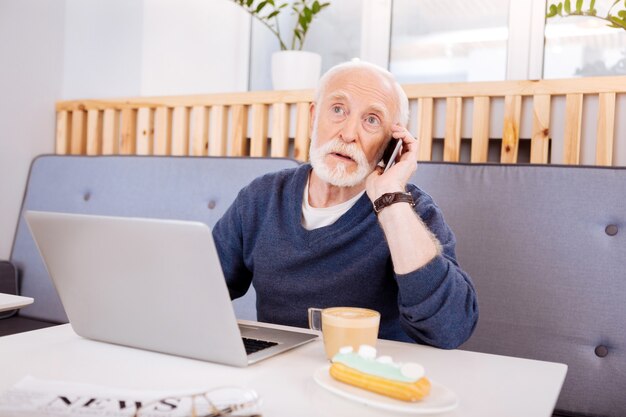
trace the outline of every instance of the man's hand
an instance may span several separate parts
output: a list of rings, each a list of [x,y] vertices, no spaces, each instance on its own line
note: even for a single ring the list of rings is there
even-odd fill
[[[399,274],[404,274],[414,271],[423,266],[440,253],[440,244],[409,204],[399,203],[384,208],[378,215],[378,219],[388,242],[395,272]],[[366,178],[366,191],[372,202],[385,193],[398,192],[405,192],[406,184],[417,168],[418,150],[418,141],[403,127],[397,125],[392,127],[393,137],[403,141],[402,153],[397,163],[384,173],[382,168],[378,167]]]
[[[379,166],[366,178],[366,189],[368,196],[372,202],[385,193],[398,192],[405,192],[405,187],[408,181],[415,171],[417,167],[418,151],[418,142],[410,133],[407,129],[399,125],[394,125],[392,128],[392,137],[403,141],[403,145],[397,162],[383,174],[383,169]]]

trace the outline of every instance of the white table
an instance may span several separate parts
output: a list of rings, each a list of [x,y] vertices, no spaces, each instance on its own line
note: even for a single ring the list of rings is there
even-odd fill
[[[38,378],[90,383],[128,389],[165,390],[194,390],[226,385],[244,385],[255,389],[263,399],[263,416],[368,416],[397,415],[380,411],[338,396],[318,386],[312,378],[314,371],[326,364],[322,341],[318,340],[246,368],[236,368],[87,340],[76,335],[70,325],[62,325],[0,338],[0,390],[8,389],[25,376],[30,375]],[[459,407],[445,416],[483,417],[488,416],[550,416],[564,380],[567,369],[566,365],[457,350],[442,350],[424,346],[380,340],[378,346],[379,353],[389,355],[399,362],[416,361],[425,366],[428,377],[454,391],[459,398]]]
[[[33,298],[14,295],[2,293],[0,293],[0,312],[20,308],[33,303],[34,299]]]

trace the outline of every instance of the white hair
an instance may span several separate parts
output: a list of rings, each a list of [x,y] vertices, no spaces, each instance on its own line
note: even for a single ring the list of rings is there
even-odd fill
[[[345,71],[357,69],[367,70],[382,76],[391,83],[396,94],[396,101],[398,105],[398,112],[397,119],[403,126],[407,127],[409,116],[409,103],[408,98],[404,90],[389,71],[377,65],[363,61],[357,60],[353,60],[336,65],[331,68],[320,78],[315,98],[315,102],[319,105],[319,101],[323,96],[329,81],[336,75]],[[319,111],[319,106],[317,106],[316,112]]]

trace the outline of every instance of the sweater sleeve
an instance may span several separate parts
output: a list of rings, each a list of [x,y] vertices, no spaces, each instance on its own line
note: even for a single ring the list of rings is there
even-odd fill
[[[244,245],[244,241],[241,216],[239,205],[241,202],[242,194],[241,191],[237,198],[214,227],[212,233],[220,260],[222,268],[230,294],[231,299],[235,299],[242,296],[247,292],[252,280],[252,273],[246,265],[245,260]]]
[[[417,342],[448,349],[456,348],[468,339],[475,328],[478,318],[478,308],[475,290],[470,278],[459,266],[456,259],[455,250],[456,241],[453,233],[445,222],[442,213],[429,196],[413,189],[413,195],[417,202],[415,210],[425,224],[441,243],[442,249],[441,254],[419,269],[407,274],[396,274],[396,280],[399,288],[398,299],[401,325],[407,334]]]

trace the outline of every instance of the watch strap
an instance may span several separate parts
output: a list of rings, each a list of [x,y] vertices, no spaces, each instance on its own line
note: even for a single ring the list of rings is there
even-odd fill
[[[386,193],[381,196],[375,200],[373,204],[374,210],[377,214],[381,212],[384,208],[393,204],[403,202],[409,203],[412,207],[416,205],[410,192],[395,192],[393,193]]]

